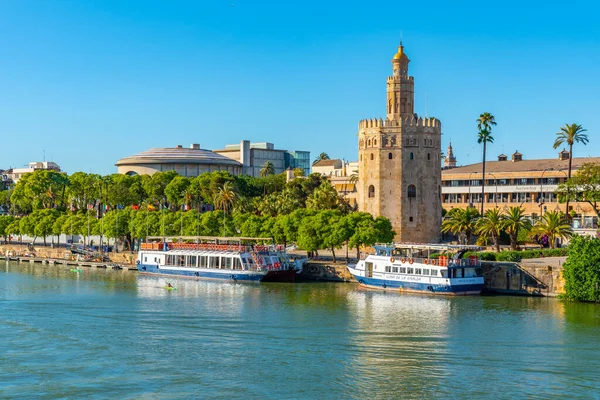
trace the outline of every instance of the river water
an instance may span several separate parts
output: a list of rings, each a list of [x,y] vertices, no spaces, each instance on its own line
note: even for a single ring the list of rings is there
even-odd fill
[[[309,398],[330,399],[349,398],[548,398],[600,398],[600,305],[571,303],[554,299],[495,296],[452,298],[365,291],[354,284],[315,283],[311,284],[235,284],[177,279],[168,279],[178,290],[164,291],[165,278],[139,276],[132,272],[84,269],[80,274],[58,266],[0,264],[0,398]]]

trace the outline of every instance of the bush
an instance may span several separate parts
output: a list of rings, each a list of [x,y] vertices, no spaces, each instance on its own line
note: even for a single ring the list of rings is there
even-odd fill
[[[496,260],[499,261],[520,262],[522,258],[522,252],[516,251],[502,251],[502,252],[496,254]]]
[[[572,239],[568,248],[568,258],[564,265],[563,277],[565,278],[565,299],[590,302],[600,302],[600,239],[580,236],[574,236]]]

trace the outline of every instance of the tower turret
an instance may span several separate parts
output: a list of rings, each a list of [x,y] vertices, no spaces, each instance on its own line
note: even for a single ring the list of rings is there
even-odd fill
[[[444,167],[447,168],[452,168],[456,167],[456,158],[453,153],[453,149],[450,141],[448,148],[446,157],[444,161]]]
[[[408,75],[408,67],[410,60],[404,52],[404,48],[401,42],[396,54],[391,58],[393,75],[388,78],[387,83],[387,120],[398,120],[404,117],[412,117],[414,113],[414,78]]]

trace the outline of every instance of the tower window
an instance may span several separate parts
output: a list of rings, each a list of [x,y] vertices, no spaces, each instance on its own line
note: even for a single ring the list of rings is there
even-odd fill
[[[362,153],[360,156],[360,161],[362,161]]]
[[[409,159],[412,160],[414,159],[414,154],[411,152],[409,156]]]
[[[408,193],[408,198],[416,198],[416,186],[411,184],[411,185],[408,186],[407,195]]]
[[[375,189],[373,185],[370,185],[368,189],[368,197],[370,198],[374,198],[375,196]]]
[[[370,160],[373,160],[374,158],[374,156],[372,152],[370,155]]]
[[[390,152],[388,155],[388,159],[391,159],[389,160],[393,159],[393,154]]]
[[[367,145],[370,146],[371,146],[371,140],[370,138],[367,142]]]
[[[377,145],[377,141],[375,138],[373,141],[373,145],[376,146]]]
[[[427,154],[427,159],[430,160],[431,158],[430,157],[430,153]]]

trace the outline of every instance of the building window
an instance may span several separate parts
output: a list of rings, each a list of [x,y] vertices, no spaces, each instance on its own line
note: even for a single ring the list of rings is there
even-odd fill
[[[372,152],[370,155],[370,159],[373,160],[374,158],[374,156]]]
[[[373,185],[370,185],[368,189],[368,197],[370,198],[374,198],[375,196],[375,189]]]
[[[427,154],[427,159],[430,160],[431,158],[430,157],[430,153]]]
[[[416,186],[411,184],[411,185],[408,186],[407,195],[408,193],[408,198],[416,198]]]
[[[391,159],[389,160],[393,159],[393,154],[390,152],[388,155],[388,159]]]
[[[377,141],[375,138],[373,141],[373,145],[376,146],[377,145]]]
[[[409,156],[409,159],[412,160],[414,159],[414,154],[411,152]]]
[[[360,156],[360,161],[362,161],[362,153]]]
[[[413,222],[413,217],[411,217],[413,216],[409,217],[409,222]]]
[[[367,143],[368,146],[371,146],[371,139],[369,139]]]

